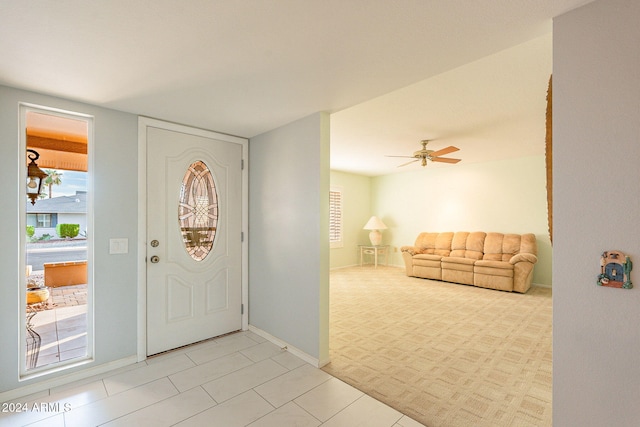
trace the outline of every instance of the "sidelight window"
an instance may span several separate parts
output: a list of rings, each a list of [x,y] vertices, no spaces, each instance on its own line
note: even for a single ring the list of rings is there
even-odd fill
[[[91,220],[92,216],[92,188],[88,183],[91,171],[93,117],[87,115],[24,104],[20,104],[20,162],[22,166],[20,184],[27,182],[27,162],[26,149],[38,153],[37,163],[52,179],[47,184],[47,198],[37,199],[33,205],[24,192],[20,193],[20,229],[25,230],[20,237],[21,253],[19,267],[20,309],[20,377],[28,378],[83,363],[93,358],[93,298],[92,249],[93,237]],[[76,233],[68,233],[69,229],[75,229]]]

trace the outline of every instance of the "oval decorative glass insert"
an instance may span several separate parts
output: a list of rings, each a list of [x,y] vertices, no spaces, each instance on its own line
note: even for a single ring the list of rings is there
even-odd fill
[[[181,185],[178,210],[178,218],[186,252],[196,261],[203,261],[212,249],[216,233],[218,218],[218,199],[212,173],[203,161],[196,161],[189,166],[185,174]]]

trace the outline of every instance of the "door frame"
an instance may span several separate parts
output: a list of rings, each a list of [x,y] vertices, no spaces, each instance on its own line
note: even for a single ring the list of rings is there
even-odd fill
[[[242,231],[244,238],[242,243],[241,266],[241,296],[244,309],[241,314],[242,320],[242,330],[248,330],[248,180],[248,139],[184,125],[151,118],[139,115],[138,120],[138,220],[137,281],[138,285],[137,294],[137,334],[138,338],[137,349],[137,362],[147,359],[147,321],[147,276],[146,272],[147,238],[147,129],[151,127],[190,134],[241,145],[243,162],[242,175]]]

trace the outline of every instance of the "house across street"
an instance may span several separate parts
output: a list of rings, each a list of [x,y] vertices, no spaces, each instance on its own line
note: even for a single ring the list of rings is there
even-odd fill
[[[41,199],[33,205],[26,203],[27,226],[33,226],[35,232],[34,237],[38,238],[44,235],[56,236],[56,224],[79,224],[80,235],[86,234],[87,224],[87,193],[83,191],[77,191],[75,195]]]

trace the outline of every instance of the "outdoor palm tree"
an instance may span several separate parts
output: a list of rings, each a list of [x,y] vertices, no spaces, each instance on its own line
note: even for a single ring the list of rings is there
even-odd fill
[[[46,179],[45,177],[44,184],[48,185],[49,198],[52,198],[52,189],[53,185],[60,185],[62,182],[62,176],[63,174],[56,170],[49,170],[45,169],[44,172],[48,175]]]

